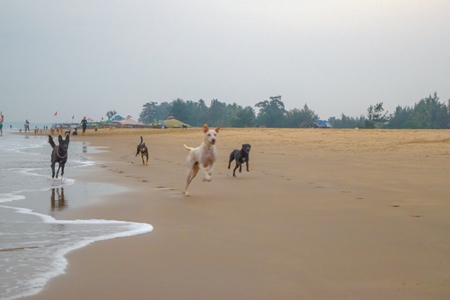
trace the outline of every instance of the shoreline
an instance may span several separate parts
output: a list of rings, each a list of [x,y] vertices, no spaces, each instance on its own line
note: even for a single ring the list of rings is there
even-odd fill
[[[65,254],[96,241],[151,232],[152,225],[115,220],[70,219],[66,217],[66,212],[82,211],[88,209],[91,204],[98,202],[109,193],[123,193],[127,187],[120,187],[105,183],[100,184],[74,179],[91,172],[95,168],[89,169],[94,164],[83,154],[87,152],[100,153],[97,149],[79,141],[72,142],[70,146],[70,160],[64,178],[51,179],[47,153],[52,149],[47,144],[47,137],[39,136],[29,139],[23,136],[7,134],[5,147],[2,151],[2,181],[5,187],[2,191],[1,212],[2,218],[1,231],[2,249],[2,269],[1,299],[35,293],[42,289],[50,278],[64,273],[66,262]]]
[[[184,183],[186,150],[182,148],[183,143],[195,147],[202,141],[201,128],[185,130],[117,130],[110,132],[88,132],[88,136],[76,138],[91,145],[110,147],[110,152],[88,154],[98,161],[98,166],[81,179],[127,186],[128,191],[110,196],[98,203],[68,213],[72,218],[121,220],[152,224],[155,230],[148,234],[99,242],[70,253],[65,257],[70,261],[65,274],[52,279],[42,292],[25,299],[149,299],[194,299],[203,298],[226,299],[324,299],[378,299],[382,298],[443,299],[450,295],[450,289],[446,283],[450,280],[449,252],[450,226],[449,193],[450,131],[421,131],[345,130],[222,129],[218,136],[219,160],[210,183],[201,182],[201,173],[191,183],[192,198],[184,198],[181,192]],[[250,173],[244,171],[233,178],[232,171],[227,169],[229,152],[243,143],[251,143]],[[141,134],[149,149],[149,167],[143,166],[140,157],[133,157]]]

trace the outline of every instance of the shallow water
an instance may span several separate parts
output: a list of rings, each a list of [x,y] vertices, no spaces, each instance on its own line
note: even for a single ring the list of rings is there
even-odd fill
[[[95,164],[86,158],[86,153],[96,152],[95,148],[80,142],[71,142],[69,148],[69,157],[63,179],[52,179],[50,175],[50,154],[51,150],[46,137],[20,134],[12,134],[6,131],[0,139],[0,299],[12,299],[38,293],[50,279],[64,273],[67,263],[64,255],[70,251],[83,247],[95,241],[141,234],[150,232],[153,228],[150,224],[128,222],[117,220],[58,220],[58,212],[69,209],[88,205],[99,200],[100,196],[109,193],[123,192],[124,188],[106,184],[80,182],[70,177],[84,172],[84,167]]]

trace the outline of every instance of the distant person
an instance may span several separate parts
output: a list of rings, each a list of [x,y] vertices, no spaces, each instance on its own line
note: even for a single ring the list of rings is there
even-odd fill
[[[29,122],[26,118],[26,120],[24,124],[25,133],[28,131],[30,131],[29,126]]]
[[[82,134],[84,137],[85,133],[87,126],[87,121],[85,116],[81,122],[82,128]]]
[[[3,127],[4,117],[1,111],[0,112],[0,135],[1,137],[3,133],[2,129]]]

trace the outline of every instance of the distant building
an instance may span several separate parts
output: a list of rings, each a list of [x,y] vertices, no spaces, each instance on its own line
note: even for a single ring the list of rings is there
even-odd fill
[[[332,128],[331,124],[329,122],[325,121],[319,121],[321,120],[314,122],[313,124],[314,128]]]
[[[120,115],[115,115],[113,119],[113,121],[121,121],[125,119],[126,118],[124,118]]]

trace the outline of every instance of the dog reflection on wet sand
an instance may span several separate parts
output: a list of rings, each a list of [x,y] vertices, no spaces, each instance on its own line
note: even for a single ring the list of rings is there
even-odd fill
[[[51,195],[51,210],[59,210],[64,209],[67,205],[66,200],[64,194],[64,188],[62,187],[60,188],[52,188]]]

